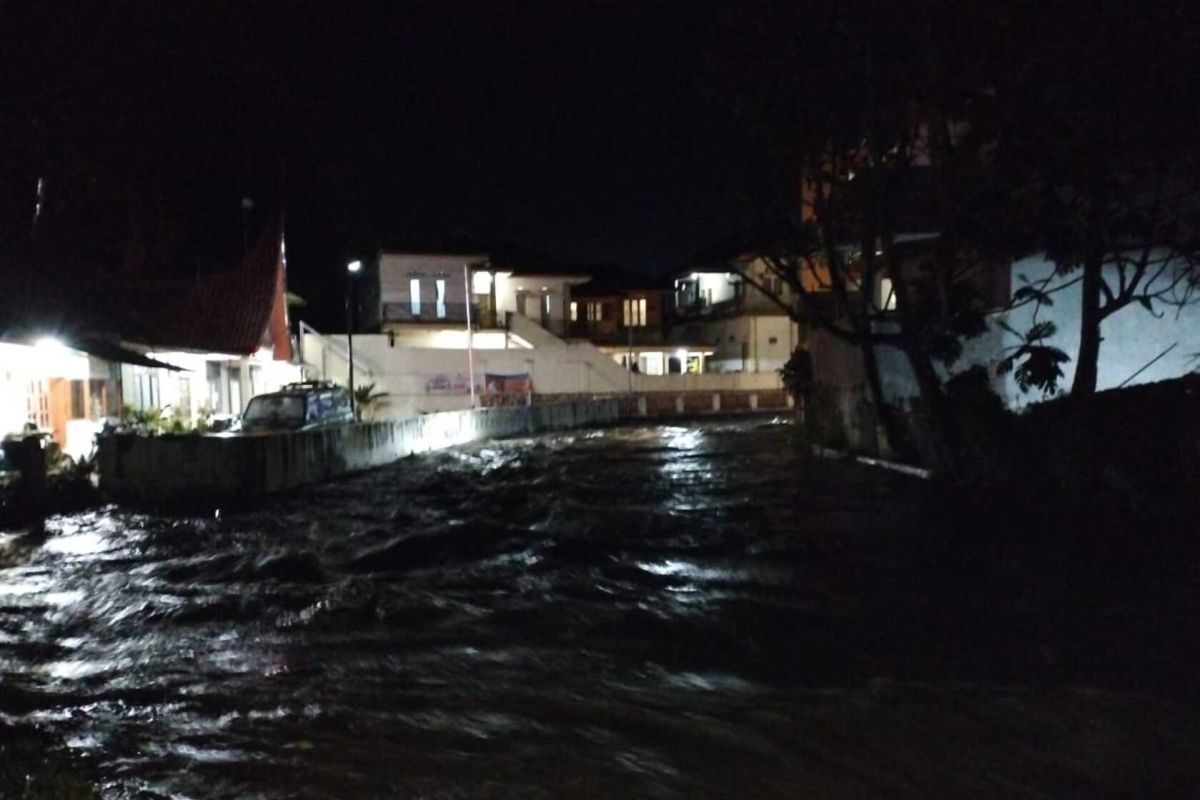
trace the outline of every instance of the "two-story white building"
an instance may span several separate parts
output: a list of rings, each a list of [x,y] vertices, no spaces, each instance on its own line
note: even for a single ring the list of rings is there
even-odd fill
[[[441,329],[464,330],[469,316],[473,328],[482,332],[504,328],[506,314],[517,313],[555,334],[566,334],[569,320],[570,287],[588,281],[588,275],[541,255],[507,244],[492,245],[466,240],[448,242],[439,248],[403,246],[385,247],[378,257],[376,308],[365,309],[364,320],[376,319],[380,331],[418,341]]]
[[[669,341],[683,349],[712,351],[703,361],[686,365],[686,371],[758,373],[776,371],[784,365],[794,350],[803,343],[803,332],[786,311],[795,301],[787,287],[768,268],[766,262],[751,249],[729,241],[695,257],[673,276],[673,310]]]

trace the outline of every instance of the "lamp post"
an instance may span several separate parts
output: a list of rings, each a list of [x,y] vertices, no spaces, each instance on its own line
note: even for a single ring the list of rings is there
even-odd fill
[[[355,260],[347,263],[347,284],[346,297],[347,319],[348,365],[348,376],[349,396],[352,414],[357,421],[357,412],[355,398],[353,344],[353,332],[355,324],[355,278],[360,272],[362,268],[361,260]]]
[[[468,368],[469,372],[468,378],[471,408],[476,408],[476,397],[474,379],[473,334],[471,311],[472,288],[469,263],[463,266],[465,298]]]

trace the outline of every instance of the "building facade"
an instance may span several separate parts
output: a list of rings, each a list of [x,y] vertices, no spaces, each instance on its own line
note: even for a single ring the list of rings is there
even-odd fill
[[[796,302],[789,289],[768,268],[764,258],[748,254],[737,253],[725,259],[712,259],[686,267],[673,276],[673,309],[669,339],[672,344],[694,351],[711,351],[700,363],[690,362],[686,371],[736,372],[741,373],[771,372],[779,370],[795,350],[804,344],[803,331],[787,312]]]

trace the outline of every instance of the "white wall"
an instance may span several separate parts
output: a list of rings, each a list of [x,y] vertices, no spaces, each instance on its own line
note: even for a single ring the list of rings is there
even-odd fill
[[[1155,303],[1153,315],[1135,301],[1102,322],[1097,389],[1114,388],[1128,380],[1130,386],[1178,377],[1196,369],[1200,364],[1193,356],[1200,352],[1200,304],[1193,303],[1181,309]],[[1054,321],[1058,332],[1046,343],[1065,351],[1072,359],[1063,366],[1062,390],[1069,391],[1074,374],[1078,352],[1082,298],[1079,283],[1052,293],[1053,306],[1037,308],[1029,303],[1002,316],[1010,326],[1024,334],[1036,320]],[[1054,265],[1039,255],[1014,262],[1012,269],[1012,284],[1014,291],[1023,285],[1021,275],[1037,281],[1053,274]],[[1042,399],[1037,391],[1023,396],[1011,375],[1006,378],[1005,395],[1014,406]],[[1116,265],[1108,265],[1104,275],[1114,289],[1117,284]],[[1005,346],[1017,345],[1018,340],[1010,334],[1002,334]],[[1055,277],[1048,288],[1063,286],[1071,279]],[[1163,288],[1170,282],[1164,277],[1149,288]],[[1130,378],[1161,354],[1159,359],[1135,377]]]
[[[716,372],[774,372],[785,364],[798,343],[798,325],[783,315],[740,315],[735,317],[689,321],[678,326],[672,331],[671,342],[680,346],[694,346],[714,350],[708,361],[708,370]]]
[[[449,304],[461,304],[466,302],[466,289],[463,270],[465,264],[479,262],[482,257],[477,255],[411,255],[385,254],[380,257],[379,273],[380,285],[380,299],[383,304],[396,303],[408,308],[412,299],[410,290],[412,278],[420,279],[422,309],[435,303],[435,281],[440,278],[446,281],[446,293],[445,302]]]
[[[515,277],[508,273],[500,272],[495,275],[495,287],[497,311],[502,317],[505,312],[523,313],[528,319],[541,320],[540,304],[543,296],[549,296],[550,318],[556,322],[564,319],[566,306],[570,296],[570,286],[581,279],[564,276],[523,276]],[[526,308],[518,308],[518,295],[521,291],[526,294]]]
[[[1045,289],[1051,292],[1052,306],[1026,304],[1007,312],[989,315],[987,333],[963,342],[963,354],[948,370],[939,368],[944,378],[979,364],[987,369],[993,387],[1011,409],[1046,399],[1037,388],[1023,394],[1011,372],[998,377],[995,367],[1021,340],[1005,330],[1001,322],[1024,334],[1038,321],[1052,321],[1058,332],[1044,343],[1064,351],[1071,359],[1062,366],[1059,394],[1070,392],[1078,355],[1082,298],[1077,272],[1072,276],[1054,276],[1055,266],[1041,255],[1015,261],[1011,267],[1013,292],[1025,285],[1022,276],[1036,283],[1051,278]],[[1179,308],[1156,304],[1154,315],[1135,302],[1102,321],[1097,386],[1099,390],[1153,382],[1179,377],[1200,367],[1200,359],[1192,357],[1200,351],[1200,302]],[[904,355],[894,348],[877,347],[885,394],[895,401],[917,396],[915,380]],[[1116,266],[1106,268],[1106,277],[1115,289],[1117,282]],[[1156,286],[1166,286],[1164,278]]]
[[[180,371],[122,365],[123,402],[140,409],[150,405],[176,413],[192,420],[205,411],[222,414],[240,414],[254,395],[275,391],[283,385],[302,379],[299,365],[272,360],[270,348],[264,348],[252,356],[242,358],[225,354],[206,354],[174,351],[149,353],[150,358],[179,367]],[[155,387],[154,403],[149,403],[138,389],[148,378]],[[209,366],[214,364],[219,371],[219,377],[214,383],[209,380]],[[236,372],[240,379],[232,377]]]
[[[56,378],[72,380],[105,379],[109,377],[106,366],[82,353],[54,343],[48,339],[44,342],[31,345],[0,342],[0,435],[20,430],[29,419],[30,383]]]
[[[380,419],[399,419],[430,412],[470,407],[468,353],[464,350],[389,346],[387,334],[354,336],[357,385],[373,382],[378,390],[387,392],[390,398],[380,414]],[[623,394],[629,391],[632,377],[608,355],[586,342],[564,342],[544,333],[545,339],[532,349],[474,351],[474,381],[477,392],[481,392],[485,374],[530,374],[535,393],[583,395]],[[773,371],[752,375],[632,375],[633,388],[638,391],[739,390],[780,388],[778,375]],[[302,349],[309,377],[346,383],[345,336],[305,334]]]
[[[494,291],[497,318],[501,320],[506,312],[524,313],[529,319],[540,320],[543,297],[549,298],[549,318],[557,322],[564,320],[571,285],[587,280],[579,277],[547,275],[515,276],[509,271],[494,271],[485,267],[486,256],[481,254],[383,254],[380,259],[380,303],[400,305],[406,316],[412,309],[412,280],[419,280],[421,317],[435,318],[437,280],[445,281],[445,304],[458,307],[453,317],[461,315],[461,304],[467,302],[468,292],[463,270],[465,265],[470,265],[471,277],[470,299],[476,301]],[[518,307],[518,297],[522,293],[526,298],[523,309]]]
[[[442,349],[465,350],[467,346],[467,334],[465,327],[453,328],[427,328],[405,327],[394,331],[394,342],[396,347],[408,347]],[[471,338],[472,346],[478,350],[528,349],[530,345],[522,339],[502,330],[485,330],[474,332]]]

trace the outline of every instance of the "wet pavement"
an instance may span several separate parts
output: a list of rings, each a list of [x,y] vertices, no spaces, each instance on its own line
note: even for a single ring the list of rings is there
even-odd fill
[[[790,424],[761,420],[682,427],[621,428],[484,444],[417,458],[242,511],[184,518],[109,510],[52,519],[48,541],[30,550],[10,547],[0,562],[0,723],[37,725],[80,756],[102,797],[443,798],[1191,796],[1200,784],[1192,669],[1197,653],[1195,555],[1182,531],[1143,521],[1051,520],[948,501],[915,479],[843,463],[802,458]]]

